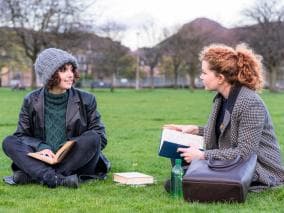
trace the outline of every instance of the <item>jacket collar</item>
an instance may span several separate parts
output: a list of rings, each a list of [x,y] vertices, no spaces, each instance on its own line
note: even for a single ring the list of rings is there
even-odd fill
[[[80,98],[78,94],[72,86],[71,89],[69,91],[69,96],[67,105],[66,118],[66,124],[67,124],[71,121],[75,114],[79,112],[79,104],[76,104],[80,102]]]
[[[229,92],[228,102],[227,109],[229,112],[231,114],[233,110],[234,106],[240,91],[242,87],[238,85],[236,85],[232,87],[230,93]]]
[[[69,92],[66,114],[66,124],[68,124],[72,119],[79,109],[79,104],[76,103],[80,102],[80,98],[78,94],[73,87],[70,88],[68,92]],[[39,96],[38,94],[36,101],[35,99],[34,107],[36,111],[39,115],[39,123],[40,127],[44,129],[44,88],[40,88],[42,89],[39,89]]]
[[[230,113],[231,114],[237,98],[240,91],[242,87],[243,86],[237,85],[233,85],[231,89],[228,97],[227,105],[227,109]],[[219,92],[213,99],[213,102],[220,102],[220,104],[223,97]]]
[[[39,125],[43,130],[44,128],[44,88],[42,88],[37,91],[39,91],[39,95],[37,96],[36,97],[34,104],[34,108],[37,113],[39,114],[38,119],[39,117]]]
[[[229,124],[231,120],[231,115],[236,102],[237,98],[242,87],[239,85],[234,85],[231,89],[228,97],[227,104],[223,121],[223,127],[221,130],[221,134],[222,134]],[[219,107],[215,110],[219,110],[221,103],[222,99],[222,95],[219,93],[215,96],[214,101],[216,101],[217,102]],[[218,115],[218,113],[215,114]],[[216,118],[215,119],[216,121]]]

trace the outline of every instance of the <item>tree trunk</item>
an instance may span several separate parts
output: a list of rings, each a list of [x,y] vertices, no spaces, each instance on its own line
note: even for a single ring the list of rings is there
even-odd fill
[[[178,73],[179,65],[178,64],[174,64],[174,88],[177,89],[178,87]]]
[[[174,88],[177,89],[178,87],[178,74],[177,70],[174,70]]]
[[[270,70],[269,75],[270,73],[269,78],[269,88],[270,92],[277,92],[276,84],[277,76],[277,71],[276,67],[272,67],[268,70]]]
[[[37,87],[36,80],[36,74],[34,68],[32,68],[31,71],[31,88],[34,89]]]
[[[39,52],[39,50],[35,52],[32,56],[27,54],[27,52],[26,50],[26,55],[30,58],[32,62],[31,77],[31,89],[33,89],[37,88],[37,83],[36,79],[37,81],[36,77],[37,78],[35,70],[33,65],[35,64],[36,59]]]
[[[186,76],[187,85],[190,91],[191,91],[191,81],[190,77],[188,73],[186,73],[185,78]]]
[[[150,67],[150,82],[151,80],[150,85],[151,89],[154,89],[154,68]]]
[[[195,84],[195,77],[196,76],[192,75],[190,77],[190,86],[193,91],[196,87]]]
[[[140,69],[139,62],[140,64],[139,60],[140,61],[138,54],[136,60],[136,76],[135,89],[138,90],[139,90],[140,86]]]
[[[188,88],[189,88],[191,92],[194,92],[195,87],[196,89],[195,84],[195,76],[190,73],[186,74],[186,75],[188,83]]]
[[[114,92],[114,90],[116,86],[116,73],[114,72],[112,73],[112,77],[111,90],[109,91]]]

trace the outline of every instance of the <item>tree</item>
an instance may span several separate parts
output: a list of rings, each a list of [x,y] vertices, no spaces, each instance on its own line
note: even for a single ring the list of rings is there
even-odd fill
[[[131,80],[135,79],[135,74],[134,70],[136,69],[136,59],[133,55],[127,54],[122,57],[121,57],[120,61],[119,76],[124,78],[131,79]]]
[[[0,28],[0,35],[1,33],[0,40],[0,72],[3,67],[6,67],[8,72],[2,73],[0,75],[0,82],[2,82],[2,76],[6,75],[7,76],[11,76],[7,79],[10,80],[10,77],[14,78],[16,74],[17,76],[21,78],[20,71],[24,70],[28,70],[31,65],[29,59],[25,56],[23,48],[19,45],[19,40],[14,31],[7,27],[2,27],[4,28]]]
[[[85,7],[79,1],[63,0],[65,1],[57,0],[42,1],[36,0],[0,0],[1,12],[0,18],[3,24],[12,28],[20,39],[20,42],[25,52],[26,56],[30,59],[33,65],[39,52],[44,48],[51,46],[56,45],[56,37],[60,36],[69,32],[73,32],[79,26],[81,26],[80,17],[79,15]],[[36,77],[35,72],[32,72],[32,79],[31,86],[36,87]]]
[[[126,28],[125,26],[114,21],[109,21],[104,24],[104,25],[100,26],[101,34],[102,35],[106,37],[109,41],[105,43],[104,48],[102,51],[102,56],[99,60],[97,64],[99,65],[100,69],[104,70],[105,73],[112,76],[111,88],[111,92],[113,92],[116,85],[117,76],[121,67],[125,55],[129,53],[129,49],[121,45],[120,41]]]
[[[150,77],[151,81],[150,86],[153,90],[154,86],[154,69],[158,64],[161,56],[161,52],[158,46],[153,48],[142,48],[141,50],[141,54],[140,58],[144,61],[144,65],[148,65],[150,69]]]
[[[210,31],[204,32],[193,26],[190,26],[185,29],[182,29],[180,33],[184,40],[185,40],[184,44],[185,44],[183,53],[183,57],[187,66],[187,73],[189,77],[189,80],[188,85],[191,90],[193,90],[196,88],[195,83],[196,76],[199,68],[200,68],[199,54],[203,47],[206,43],[207,41],[207,37],[210,33]]]
[[[153,90],[154,86],[154,69],[158,64],[161,58],[161,51],[158,44],[157,46],[151,47],[146,47],[141,49],[141,56],[140,56],[143,61],[145,65],[149,66],[150,70],[150,77],[151,83],[150,81],[150,86]],[[163,34],[159,27],[152,21],[154,20],[150,20],[145,24],[143,26],[143,31],[146,36],[145,36],[148,41],[148,43],[152,46],[160,41],[164,38],[165,34]]]
[[[177,88],[178,86],[178,77],[179,73],[181,70],[182,66],[184,66],[185,62],[184,57],[184,53],[186,41],[185,40],[179,33],[176,33],[169,38],[160,43],[160,47],[163,51],[164,54],[171,57],[172,58],[171,62],[172,61],[174,77],[174,87]]]
[[[255,49],[258,53],[262,55],[264,64],[268,73],[269,83],[269,89],[273,92],[277,90],[276,86],[277,74],[283,60],[284,54],[284,25],[283,21],[284,15],[284,9],[282,5],[279,0],[258,0],[252,8],[244,11],[245,16],[257,23],[248,29],[249,35],[246,39]]]
[[[111,92],[113,92],[116,86],[116,81],[120,71],[125,65],[126,67],[125,62],[128,62],[125,58],[129,51],[126,47],[122,46],[120,42],[115,42],[109,39],[109,41],[104,45],[104,49],[102,49],[100,53],[100,57],[96,57],[96,68],[100,70],[105,74],[103,75],[107,75],[111,76]]]

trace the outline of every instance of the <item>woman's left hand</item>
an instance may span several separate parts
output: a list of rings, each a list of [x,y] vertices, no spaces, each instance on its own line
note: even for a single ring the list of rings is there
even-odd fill
[[[178,148],[178,150],[177,151],[181,153],[180,156],[183,157],[186,162],[189,163],[194,159],[200,159],[198,160],[204,159],[204,151],[200,151],[199,149],[192,147],[188,147],[190,148]]]

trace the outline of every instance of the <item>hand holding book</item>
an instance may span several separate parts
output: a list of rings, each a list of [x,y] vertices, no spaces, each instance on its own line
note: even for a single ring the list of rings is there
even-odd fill
[[[165,128],[162,133],[159,151],[159,155],[165,157],[176,159],[182,158],[181,153],[177,152],[178,148],[185,148],[185,150],[189,148],[189,147],[197,149],[202,150],[203,146],[203,137],[197,135],[191,134],[183,133],[180,131],[176,131],[171,129]]]
[[[49,149],[46,149],[42,150],[38,152],[37,153],[44,156],[52,158],[56,157],[55,156],[55,154]]]
[[[178,147],[177,152],[179,152],[181,157],[188,163],[189,163],[194,159],[204,159],[204,151],[202,149],[198,149],[194,147],[191,147],[187,148],[179,148]]]
[[[67,154],[71,149],[75,143],[74,141],[68,141],[55,153],[57,154],[53,154],[52,151],[49,152],[45,150],[43,153],[43,151],[32,153],[28,153],[27,155],[36,159],[52,165],[55,164],[60,163]]]

